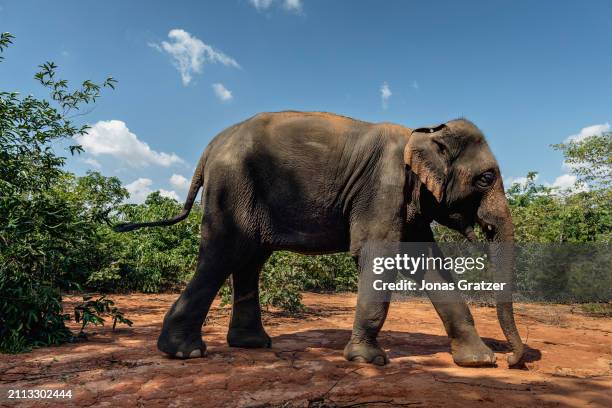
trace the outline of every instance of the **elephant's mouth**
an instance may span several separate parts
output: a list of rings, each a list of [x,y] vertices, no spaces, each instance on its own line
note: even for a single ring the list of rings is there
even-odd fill
[[[477,237],[474,231],[473,226],[468,226],[461,231],[462,235],[466,238],[471,242],[477,242]]]

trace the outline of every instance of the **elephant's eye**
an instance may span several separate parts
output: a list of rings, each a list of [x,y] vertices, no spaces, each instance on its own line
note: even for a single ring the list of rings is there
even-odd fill
[[[485,189],[489,187],[493,184],[495,180],[495,176],[494,172],[490,171],[486,171],[480,175],[476,178],[475,183],[478,188]]]

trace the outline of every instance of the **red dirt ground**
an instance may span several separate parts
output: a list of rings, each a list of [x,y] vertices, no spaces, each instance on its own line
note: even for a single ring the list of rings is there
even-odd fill
[[[155,344],[163,315],[177,295],[131,295],[112,297],[135,325],[112,332],[109,328],[92,328],[89,341],[39,350],[19,355],[0,355],[0,406],[157,407],[391,407],[395,406],[450,407],[532,407],[537,406],[612,407],[612,319],[583,316],[569,306],[516,304],[517,322],[523,339],[529,346],[526,369],[509,371],[505,361],[503,337],[493,308],[471,307],[480,333],[497,354],[499,365],[494,368],[462,368],[454,365],[449,352],[449,344],[440,321],[429,303],[417,301],[394,303],[379,339],[389,354],[391,364],[382,367],[346,362],[341,351],[349,338],[356,297],[352,294],[326,295],[305,293],[304,302],[310,310],[299,318],[265,313],[265,325],[273,340],[273,348],[264,350],[231,349],[225,341],[230,309],[214,306],[203,334],[209,350],[206,358],[183,361],[166,358],[157,351]],[[42,389],[72,389],[73,398],[69,400],[8,400],[8,389]],[[68,310],[74,299],[68,299]]]

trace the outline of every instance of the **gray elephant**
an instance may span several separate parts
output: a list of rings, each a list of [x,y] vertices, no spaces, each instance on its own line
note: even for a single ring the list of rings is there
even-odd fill
[[[460,232],[471,240],[475,238],[473,226],[479,224],[490,242],[513,242],[513,227],[498,165],[480,130],[468,120],[458,119],[435,127],[414,129],[387,123],[375,124],[329,113],[288,111],[259,114],[228,128],[214,138],[203,153],[195,171],[182,214],[172,219],[142,223],[118,224],[115,229],[121,233],[143,227],[172,225],[186,218],[201,187],[204,212],[197,269],[193,278],[165,316],[158,344],[161,351],[175,357],[188,358],[204,356],[206,348],[201,336],[202,326],[214,297],[230,273],[233,284],[233,307],[227,341],[231,347],[271,347],[271,340],[262,326],[258,287],[259,271],[274,250],[288,250],[306,254],[319,254],[350,251],[358,263],[360,250],[366,242],[434,242],[430,225],[434,220]],[[478,336],[470,310],[455,291],[451,302],[429,295],[450,339],[453,358],[458,365],[474,366],[495,364],[495,356]],[[383,365],[389,360],[377,341],[377,336],[386,318],[389,302],[368,302],[360,289],[352,334],[343,354],[349,360]],[[501,327],[512,348],[509,366],[520,364],[524,349],[514,321],[511,299],[498,299],[497,310]],[[440,271],[427,271],[433,278],[443,282],[453,278]],[[507,275],[513,268],[512,260],[505,259],[501,268]]]

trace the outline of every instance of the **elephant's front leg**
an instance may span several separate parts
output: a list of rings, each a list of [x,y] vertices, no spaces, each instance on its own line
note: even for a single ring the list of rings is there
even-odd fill
[[[429,290],[427,293],[443,323],[446,331],[451,341],[451,351],[455,363],[462,366],[480,366],[493,365],[496,359],[494,353],[484,343],[476,331],[473,318],[466,303],[457,291],[449,291]],[[449,271],[428,270],[423,278],[428,282],[450,283],[454,281]],[[439,249],[434,255],[444,257]]]
[[[386,318],[389,306],[389,301],[372,301],[368,296],[362,295],[364,291],[360,289],[358,296],[355,318],[351,338],[345,347],[344,352],[344,357],[350,361],[372,363],[378,365],[385,365],[388,361],[385,351],[378,345],[377,337],[383,325]]]
[[[491,349],[485,345],[476,330],[473,318],[468,307],[460,293],[456,290],[449,291],[443,290],[428,290],[427,293],[436,311],[440,317],[451,342],[451,352],[455,363],[462,366],[486,366],[495,364],[495,356]],[[434,240],[433,234],[429,226],[425,226],[421,231],[413,230],[410,237],[412,241],[421,242],[430,242],[431,253],[433,257],[444,259],[444,255]],[[423,280],[436,283],[454,283],[454,278],[449,270],[443,270],[431,269],[416,276],[416,280]]]
[[[389,229],[384,229],[385,223],[379,224],[377,228],[353,240],[351,252],[361,254],[355,258],[359,271],[359,281],[357,305],[352,334],[350,339],[344,350],[344,357],[350,361],[372,363],[378,365],[385,365],[388,361],[387,355],[378,343],[377,337],[386,319],[390,301],[390,291],[378,292],[373,292],[372,287],[375,275],[371,273],[371,267],[372,258],[377,255],[375,249],[367,242],[387,242],[395,244],[399,243],[402,233],[400,220],[395,220],[389,224]],[[390,281],[394,281],[394,276],[385,277]],[[385,272],[395,274],[395,271]]]

